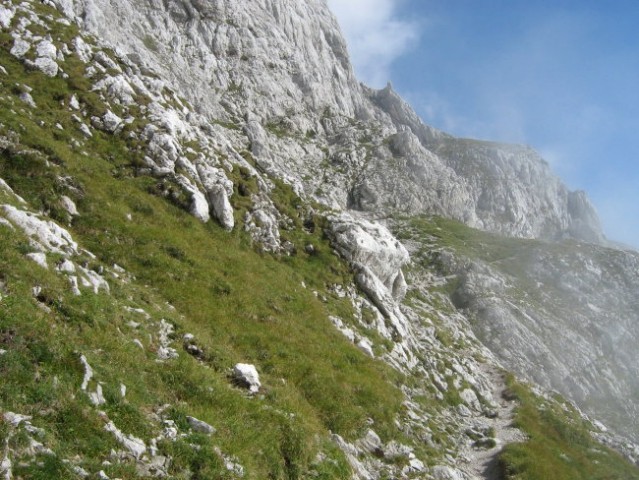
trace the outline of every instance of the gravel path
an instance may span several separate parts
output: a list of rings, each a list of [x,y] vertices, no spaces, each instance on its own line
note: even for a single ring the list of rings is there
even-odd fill
[[[497,406],[495,418],[483,418],[483,423],[494,429],[496,446],[490,449],[478,449],[469,446],[465,454],[469,462],[464,468],[465,472],[472,478],[486,480],[501,480],[498,467],[498,456],[504,446],[510,443],[526,441],[526,436],[518,429],[513,427],[514,410],[517,405],[516,401],[506,399],[503,395],[506,387],[503,374],[494,366],[483,364],[484,374],[490,379],[493,386],[493,398]]]

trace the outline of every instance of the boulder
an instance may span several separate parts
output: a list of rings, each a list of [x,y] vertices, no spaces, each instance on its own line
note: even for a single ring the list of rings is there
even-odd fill
[[[26,254],[26,257],[37,263],[37,264],[46,269],[48,269],[47,259],[46,258],[46,254],[41,252],[33,252],[35,253],[30,253]]]
[[[59,68],[57,62],[51,58],[47,57],[38,57],[34,63],[35,67],[41,71],[46,75],[50,77],[54,77],[58,74]]]
[[[60,199],[60,203],[62,207],[69,215],[73,216],[77,216],[79,213],[75,204],[68,196],[62,196]]]
[[[21,58],[28,52],[31,47],[30,43],[19,37],[14,40],[14,44],[10,51],[10,53],[16,57]]]
[[[191,194],[191,200],[190,213],[198,219],[204,223],[208,222],[210,218],[209,204],[205,196],[198,190],[194,189],[189,191]]]
[[[432,469],[433,476],[437,480],[467,480],[467,476],[455,469],[447,466],[437,466]]]
[[[37,106],[32,96],[27,92],[22,92],[19,97],[21,101],[22,101],[26,104],[32,108],[36,108]]]
[[[75,94],[73,94],[70,99],[69,102],[69,107],[74,110],[80,110],[80,104]]]
[[[366,267],[373,276],[380,281],[393,298],[401,300],[406,292],[406,283],[400,268],[409,262],[409,255],[406,249],[391,233],[387,228],[380,224],[371,222],[361,218],[356,218],[350,214],[345,213],[330,217],[330,232],[334,248],[350,263],[356,268]]]
[[[214,215],[221,225],[227,230],[233,230],[235,223],[233,210],[226,192],[223,186],[219,185],[214,185],[207,190],[207,194],[209,205],[212,210]]]
[[[38,44],[36,48],[36,52],[38,57],[44,57],[54,59],[57,57],[57,48],[53,44],[50,39],[44,39]]]
[[[232,206],[229,199],[233,192],[233,183],[229,180],[221,169],[205,164],[198,164],[196,168],[206,195],[210,210],[218,221],[225,229],[230,230],[234,228],[235,223]]]
[[[0,6],[0,26],[3,28],[8,28],[10,25],[13,18],[15,14],[15,10],[6,8],[4,6]]]
[[[244,388],[247,388],[252,393],[257,393],[261,386],[258,373],[254,365],[239,363],[234,366],[233,373],[233,378],[236,384]]]
[[[102,119],[102,124],[105,130],[112,133],[116,131],[119,126],[121,125],[123,120],[113,112],[109,110],[103,115]]]
[[[482,407],[480,402],[475,392],[471,388],[467,388],[458,393],[460,397],[466,405],[476,411],[482,411]]]
[[[384,457],[384,446],[379,436],[371,429],[369,429],[362,439],[357,441],[357,445],[360,449],[370,453],[378,457]]]
[[[194,431],[210,435],[216,432],[215,428],[209,424],[196,418],[191,416],[187,416],[186,418],[189,424]]]

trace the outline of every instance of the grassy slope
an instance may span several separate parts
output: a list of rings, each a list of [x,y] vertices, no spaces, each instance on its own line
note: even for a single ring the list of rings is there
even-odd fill
[[[111,280],[111,294],[73,296],[64,277],[42,269],[22,255],[31,250],[25,237],[0,225],[0,278],[5,285],[0,313],[0,346],[9,352],[0,357],[0,409],[34,416],[34,424],[47,431],[45,444],[57,452],[58,458],[46,457],[42,466],[17,467],[14,473],[30,478],[77,478],[59,459],[81,455],[83,467],[94,472],[102,468],[111,476],[134,478],[133,465],[100,466],[116,445],[95,409],[79,391],[83,370],[78,356],[85,354],[103,385],[108,402],[103,409],[122,431],[147,439],[156,435],[159,426],[148,419],[152,411],[169,403],[168,415],[187,433],[186,415],[193,415],[214,425],[218,431],[211,439],[194,433],[179,442],[161,444],[160,449],[176,458],[170,473],[176,477],[189,470],[199,479],[229,476],[213,448],[236,455],[250,478],[302,478],[312,473],[320,478],[347,478],[350,472],[343,457],[326,439],[329,430],[354,439],[373,418],[377,432],[389,440],[396,433],[393,421],[400,408],[399,376],[381,363],[371,360],[334,330],[327,317],[329,313],[350,315],[350,307],[343,301],[323,303],[311,292],[315,290],[332,299],[326,286],[349,278],[349,272],[333,255],[319,228],[314,235],[302,233],[299,218],[290,240],[315,244],[318,254],[307,256],[300,242],[297,255],[281,259],[255,252],[244,232],[227,233],[213,223],[202,224],[168,201],[148,193],[156,191],[156,180],[136,176],[132,167],[138,155],[132,142],[125,141],[126,130],[119,136],[98,133],[85,141],[63,104],[75,93],[91,114],[102,114],[106,107],[80,76],[83,66],[70,54],[64,67],[71,79],[51,78],[27,70],[7,52],[13,41],[2,32],[0,62],[9,72],[0,89],[0,135],[19,134],[18,144],[0,152],[0,175],[35,209],[47,210],[53,218],[66,222],[66,214],[59,207],[60,195],[69,195],[77,204],[81,213],[68,228],[80,244],[97,255],[90,267],[121,265],[136,279],[128,284]],[[251,399],[229,384],[228,370],[238,361],[256,364],[264,385],[263,396]],[[162,317],[175,325],[179,360],[156,363],[154,341],[146,341]],[[192,332],[205,353],[201,364],[179,348],[181,334]],[[282,186],[277,195],[282,210],[293,214],[297,199]],[[123,307],[143,307],[153,318],[134,331],[127,323],[142,318]],[[22,89],[15,84],[29,85],[39,109],[31,109],[17,99]],[[50,314],[41,309],[30,290],[40,284]],[[57,36],[68,41],[76,32],[60,24]],[[319,450],[328,455],[328,460],[311,466]],[[125,401],[118,396],[120,382],[129,387]],[[131,341],[140,337],[147,346],[143,352]],[[0,422],[0,436],[7,438],[9,426]],[[18,447],[20,438],[12,437],[12,447]],[[199,451],[187,445],[201,444]],[[59,122],[65,130],[52,127]]]
[[[506,447],[500,458],[500,466],[505,480],[538,480],[542,479],[567,480],[626,480],[639,479],[639,472],[636,466],[629,464],[624,458],[593,440],[590,434],[589,425],[573,408],[561,401],[545,401],[536,396],[526,387],[518,383],[511,376],[509,382],[510,392],[521,402],[516,413],[515,424],[529,435],[529,441],[523,444],[512,444]]]

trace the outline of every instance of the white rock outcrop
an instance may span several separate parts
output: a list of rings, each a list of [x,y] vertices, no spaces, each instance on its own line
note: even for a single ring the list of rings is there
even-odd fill
[[[45,251],[66,255],[78,253],[78,246],[68,231],[51,221],[42,219],[37,215],[17,208],[11,205],[0,205],[0,213],[2,215],[32,238],[32,242],[35,247]]]
[[[48,269],[46,254],[41,252],[37,252],[33,253],[30,253],[26,254],[26,257],[32,260],[42,267],[46,269]]]
[[[79,215],[76,204],[68,196],[65,195],[60,198],[60,202],[62,207],[71,217]]]
[[[105,430],[113,434],[117,442],[121,444],[135,459],[139,459],[147,452],[147,446],[143,440],[132,435],[125,434],[110,420],[104,427]]]
[[[211,212],[224,228],[228,230],[232,230],[235,224],[233,209],[229,200],[233,192],[233,184],[220,169],[204,164],[198,164],[197,169],[201,183],[202,183]]]
[[[342,215],[330,217],[331,240],[335,249],[352,265],[356,268],[366,268],[369,274],[375,277],[395,299],[402,300],[406,292],[406,283],[401,268],[409,262],[409,255],[406,249],[390,232],[387,228],[378,223],[374,223],[362,218],[357,219],[348,213]]]
[[[12,8],[7,8],[4,6],[0,6],[0,26],[3,28],[9,28],[12,20],[15,15],[15,10]]]
[[[330,217],[330,230],[329,234],[333,247],[355,269],[357,284],[381,312],[390,322],[394,330],[392,336],[403,338],[408,335],[408,322],[399,308],[399,303],[403,298],[406,292],[406,283],[401,269],[409,260],[409,254],[403,245],[381,224],[371,222],[362,218],[357,219],[348,213]]]
[[[233,379],[238,385],[248,389],[250,393],[257,393],[261,387],[261,384],[259,379],[259,375],[255,366],[250,364],[237,363],[233,369]]]

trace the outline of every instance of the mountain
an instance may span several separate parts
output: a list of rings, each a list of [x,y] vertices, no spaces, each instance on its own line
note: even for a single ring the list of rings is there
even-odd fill
[[[456,138],[425,125],[391,87],[376,91],[356,82],[338,25],[323,0],[195,1],[76,1],[4,2],[0,5],[0,149],[0,302],[1,436],[4,447],[0,472],[7,478],[438,478],[637,478],[638,442],[636,369],[638,254],[609,245],[585,193],[569,191],[532,148]]]
[[[594,241],[603,239],[596,213],[583,193],[568,191],[532,149],[454,139],[423,125],[412,110],[389,87],[377,93],[357,83],[348,59],[347,49],[335,21],[322,0],[306,2],[267,1],[250,4],[231,2],[171,2],[162,10],[153,2],[61,2],[60,8],[78,20],[83,28],[121,50],[123,54],[153,69],[204,115],[241,125],[255,160],[265,170],[287,180],[301,190],[332,207],[371,211],[442,214],[479,228],[522,237],[558,237],[567,235]]]

